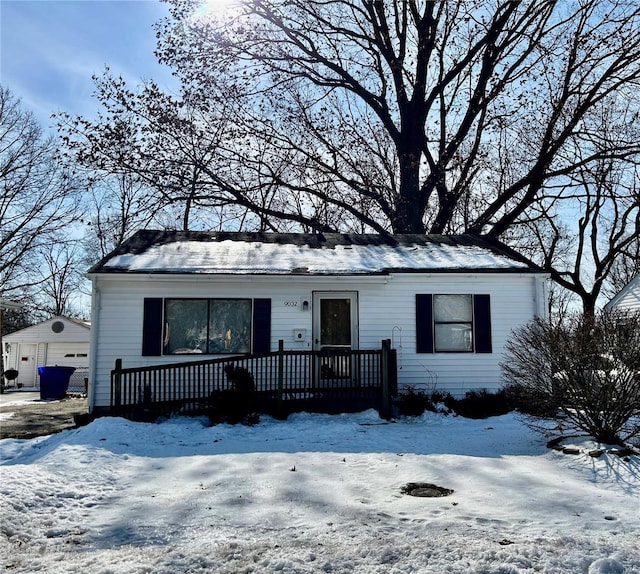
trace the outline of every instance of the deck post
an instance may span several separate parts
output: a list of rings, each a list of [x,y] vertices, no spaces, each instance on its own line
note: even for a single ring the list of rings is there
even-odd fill
[[[391,418],[391,410],[389,386],[389,354],[391,343],[390,339],[382,340],[381,355],[381,369],[382,401],[381,416],[387,419]]]
[[[112,406],[117,410],[119,410],[122,402],[121,397],[121,384],[122,376],[121,372],[122,368],[122,359],[118,357],[115,361],[114,376],[112,394],[113,392],[112,401]]]
[[[284,366],[284,342],[281,338],[278,342],[278,361],[277,368],[278,366],[277,377],[277,415],[279,418],[282,417],[283,412],[283,408]]]

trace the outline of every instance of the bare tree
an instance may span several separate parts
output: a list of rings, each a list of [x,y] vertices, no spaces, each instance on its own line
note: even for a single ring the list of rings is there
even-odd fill
[[[41,255],[41,270],[42,280],[38,286],[37,292],[31,296],[36,309],[45,316],[79,316],[83,314],[78,301],[86,290],[83,285],[85,281],[81,261],[82,257],[79,240],[72,241],[68,240],[57,244]]]
[[[614,163],[608,159],[595,166],[595,170],[581,170],[578,174],[580,184],[584,190],[582,214],[578,221],[573,262],[564,273],[557,264],[550,266],[552,277],[558,284],[580,295],[584,312],[591,315],[595,312],[596,302],[611,271],[618,258],[624,254],[632,243],[638,240],[640,227],[640,213],[637,187],[640,180],[632,182],[634,189],[625,194],[625,186],[616,172]]]
[[[97,179],[90,179],[87,184],[88,192],[85,199],[87,216],[81,220],[85,225],[85,233],[83,241],[85,265],[91,266],[117,247],[135,231],[148,225],[158,213],[158,203],[146,185],[138,181],[133,174],[121,173],[114,175],[108,175]]]
[[[2,317],[2,336],[6,335],[25,328],[31,326],[33,323],[28,311],[25,307],[23,307],[16,309],[4,309]]]
[[[22,108],[19,101],[5,88],[0,87],[0,289],[3,295],[13,295],[21,293],[43,280],[38,272],[40,265],[39,255],[47,252],[60,241],[62,230],[67,234],[75,216],[75,189],[72,178],[57,159],[55,140],[44,136],[41,129],[30,113]]]
[[[124,222],[128,225],[136,219],[138,225],[160,220],[166,228],[191,229],[203,226],[202,217],[206,218],[206,228],[247,218],[247,207],[239,204],[237,197],[223,189],[217,194],[211,190],[225,186],[224,181],[233,167],[217,164],[216,154],[221,136],[231,117],[224,107],[220,110],[194,108],[186,99],[178,99],[162,93],[152,81],[144,86],[139,94],[129,91],[122,79],[110,77],[108,70],[102,78],[95,78],[98,96],[105,106],[106,113],[94,124],[80,118],[72,119],[64,113],[59,118],[63,133],[63,144],[75,151],[78,162],[98,172],[98,201],[110,205],[107,225],[125,231]],[[265,187],[256,187],[255,194],[268,203],[269,190]],[[93,205],[103,214],[105,205]],[[116,181],[117,192],[110,191]]]
[[[593,158],[576,166],[574,170],[555,182],[555,186],[545,186],[546,200],[539,210],[529,210],[529,219],[520,226],[521,237],[511,236],[511,244],[550,272],[557,285],[578,296],[585,314],[593,315],[599,298],[607,286],[609,278],[616,269],[633,271],[634,252],[640,239],[640,188],[639,155],[630,153],[610,154],[608,142],[631,142],[640,135],[638,128],[634,125],[636,113],[629,113],[629,107],[616,105],[601,109],[599,117],[595,114],[590,120],[594,123],[593,131],[599,131],[599,138],[572,151],[572,155],[579,161],[589,155]]]
[[[633,131],[601,132],[603,110],[623,111],[626,125],[638,125],[637,89],[640,78],[640,6],[627,0],[569,1],[548,0],[468,2],[353,0],[245,0],[235,13],[213,17],[198,0],[169,0],[172,15],[158,25],[158,59],[172,68],[183,90],[175,96],[166,95],[151,81],[135,92],[107,71],[97,82],[97,95],[106,112],[96,122],[63,116],[60,124],[67,143],[85,165],[114,172],[130,171],[156,187],[158,200],[183,206],[183,228],[195,226],[194,208],[203,222],[239,228],[435,233],[470,232],[503,238],[522,237],[536,221],[561,230],[565,199],[585,212],[578,215],[594,229],[593,202],[581,202],[574,183],[609,161],[637,163],[640,139]],[[543,258],[556,278],[564,277],[562,267],[556,269],[557,233],[551,234]],[[617,224],[633,225],[634,211],[622,206]],[[582,287],[574,280],[565,284],[585,299]]]

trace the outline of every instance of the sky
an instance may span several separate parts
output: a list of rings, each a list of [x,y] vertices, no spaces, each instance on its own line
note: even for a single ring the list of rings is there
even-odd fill
[[[603,447],[598,458],[589,454],[597,445],[587,439],[566,439],[575,455],[546,448],[547,437],[535,433],[513,414],[478,420],[433,413],[382,421],[374,410],[356,414],[332,415],[296,414],[281,422],[264,416],[256,426],[210,425],[205,418],[175,417],[156,424],[131,422],[118,417],[102,417],[86,426],[35,439],[0,439],[0,570],[18,574],[34,572],[136,574],[187,573],[328,574],[636,574],[640,573],[639,455],[624,458]],[[426,483],[447,489],[448,496],[427,498],[406,494],[410,483]]]
[[[93,116],[99,109],[98,103],[92,96],[93,88],[92,74],[100,75],[108,64],[114,74],[121,75],[134,86],[143,80],[152,78],[164,86],[170,85],[170,71],[157,63],[153,53],[156,42],[153,24],[167,14],[167,6],[157,0],[0,0],[0,82],[22,100],[23,107],[33,112],[44,129],[54,129],[51,113],[63,111],[76,115]]]

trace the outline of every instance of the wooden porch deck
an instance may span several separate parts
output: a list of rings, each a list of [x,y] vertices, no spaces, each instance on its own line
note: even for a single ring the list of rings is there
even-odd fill
[[[317,351],[285,350],[283,341],[279,341],[278,351],[257,355],[245,355],[144,367],[123,368],[120,358],[111,372],[111,414],[134,419],[150,419],[175,414],[196,415],[209,413],[213,409],[223,409],[225,405],[222,398],[240,390],[229,375],[230,367],[250,374],[253,385],[251,410],[283,418],[293,412],[307,411],[332,413],[357,411],[375,407],[385,417],[390,417],[392,397],[397,393],[396,353],[390,347],[390,341],[384,340],[378,350],[344,350],[336,349]]]

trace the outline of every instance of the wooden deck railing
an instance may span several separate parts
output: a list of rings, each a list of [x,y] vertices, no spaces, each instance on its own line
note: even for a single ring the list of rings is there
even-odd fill
[[[247,355],[133,368],[123,368],[121,359],[116,360],[115,368],[111,372],[111,413],[132,418],[161,416],[176,413],[192,414],[205,413],[220,392],[229,391],[234,387],[227,374],[228,366],[240,367],[249,371],[253,377],[258,405],[261,411],[280,416],[297,411],[336,412],[376,407],[383,416],[390,416],[391,398],[396,394],[397,382],[395,351],[390,348],[390,342],[386,339],[378,350],[335,350],[309,351],[285,350],[281,340],[277,351],[259,355]]]

